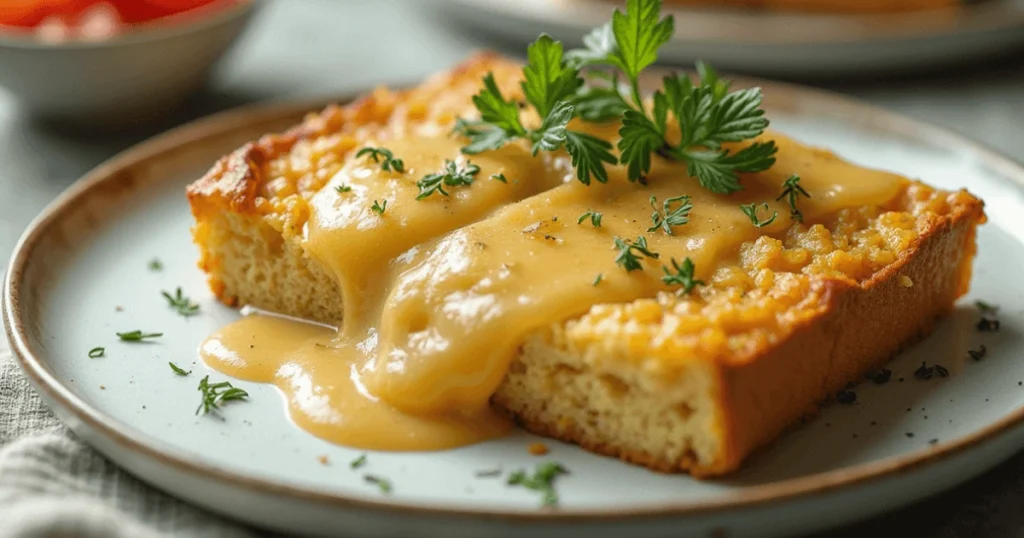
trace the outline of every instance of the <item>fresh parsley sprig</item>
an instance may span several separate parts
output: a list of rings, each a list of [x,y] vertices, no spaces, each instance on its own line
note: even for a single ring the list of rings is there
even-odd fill
[[[716,193],[725,194],[741,190],[738,173],[763,171],[774,164],[775,142],[756,142],[735,152],[722,147],[723,143],[750,140],[762,134],[769,124],[761,108],[762,96],[759,88],[729,92],[729,85],[708,65],[697,62],[698,84],[683,74],[663,78],[663,88],[654,93],[652,107],[646,106],[640,94],[639,79],[641,72],[657,60],[659,48],[670,39],[674,30],[673,16],[660,17],[661,0],[628,0],[625,13],[615,10],[611,23],[594,30],[584,40],[587,49],[569,52],[569,57],[578,64],[595,69],[612,69],[604,78],[611,84],[600,100],[602,112],[618,108],[623,110],[618,147],[621,163],[626,165],[630,181],[642,181],[650,170],[653,155],[687,164],[688,173],[704,187]],[[669,141],[669,114],[679,125],[680,141]],[[618,72],[625,76],[629,94],[628,98],[619,93]],[[613,93],[618,93],[620,98],[616,101]]]
[[[184,317],[188,317],[198,313],[200,306],[192,302],[189,298],[184,296],[181,287],[177,287],[174,296],[165,291],[161,292],[163,296],[168,302],[169,306],[173,309],[180,315]]]
[[[614,164],[618,161],[611,152],[612,146],[608,141],[583,132],[568,129],[567,125],[576,113],[574,101],[578,102],[577,93],[583,82],[580,76],[578,63],[565,57],[563,45],[544,33],[527,50],[527,63],[524,68],[522,86],[524,97],[542,119],[539,127],[529,129],[522,124],[519,105],[503,96],[491,72],[483,77],[483,89],[471,99],[480,114],[480,121],[457,120],[454,131],[470,140],[462,149],[463,153],[474,154],[497,149],[516,139],[529,140],[534,156],[540,151],[555,151],[564,147],[569,154],[578,179],[586,185],[594,179],[600,182],[608,182],[605,164]]]
[[[741,204],[740,207],[744,214],[749,218],[755,227],[760,228],[772,224],[776,219],[778,215],[777,211],[773,211],[770,217],[762,221],[757,215],[758,210],[762,208],[766,211],[770,209],[767,203],[763,203],[759,205],[756,203],[751,203],[749,204]]]
[[[682,288],[677,292],[681,295],[689,294],[698,285],[706,285],[703,281],[694,278],[695,266],[690,258],[687,256],[681,264],[672,258],[670,262],[674,271],[670,271],[667,266],[662,267],[664,274],[662,281],[668,285],[678,285]]]
[[[558,494],[554,487],[555,480],[559,476],[568,474],[568,470],[557,462],[546,462],[537,466],[532,475],[528,474],[525,470],[519,470],[510,474],[506,483],[511,486],[521,486],[542,494],[541,500],[542,506],[554,506],[558,504]]]
[[[369,159],[376,163],[380,163],[382,170],[390,172],[404,173],[404,164],[401,158],[395,158],[392,151],[384,147],[377,147],[367,146],[360,149],[355,156],[359,158],[365,155],[369,155]]]
[[[645,236],[638,236],[636,242],[631,242],[618,237],[614,237],[614,247],[618,252],[615,263],[621,266],[628,272],[635,270],[642,270],[642,266],[638,255],[654,259],[659,259],[659,254],[649,250]]]
[[[442,171],[425,176],[416,183],[420,190],[415,200],[422,200],[436,192],[445,196],[449,194],[444,186],[468,186],[472,184],[480,170],[479,166],[472,164],[468,159],[461,169],[456,162],[446,159]]]
[[[690,196],[686,195],[664,199],[660,213],[657,204],[657,199],[653,194],[650,198],[650,205],[654,211],[651,216],[652,226],[647,229],[648,232],[655,232],[660,228],[668,235],[673,235],[672,227],[684,225],[689,222],[689,214],[693,207],[690,201]],[[672,204],[680,204],[673,209]]]
[[[596,212],[592,210],[588,210],[588,211],[580,215],[577,220],[577,224],[582,224],[589,219],[593,227],[597,228],[601,227],[601,224],[603,216],[602,212]]]
[[[800,179],[799,175],[793,174],[783,183],[783,191],[776,199],[776,202],[786,198],[791,210],[791,218],[798,222],[803,222],[803,216],[801,212],[797,207],[797,201],[800,196],[810,198],[810,194],[801,186],[799,185]]]
[[[226,402],[244,400],[248,398],[248,393],[242,389],[234,387],[228,382],[209,383],[209,376],[207,375],[199,382],[198,389],[202,395],[201,402],[196,411],[196,415],[214,413]]]

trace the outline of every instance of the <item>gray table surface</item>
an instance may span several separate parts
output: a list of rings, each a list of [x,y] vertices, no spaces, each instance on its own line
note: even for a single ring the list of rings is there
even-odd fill
[[[46,203],[91,168],[125,148],[178,123],[222,109],[256,101],[340,95],[376,84],[412,81],[457,62],[473,49],[499,46],[450,23],[441,1],[335,0],[268,0],[270,5],[215,76],[208,89],[191,100],[183,111],[167,122],[130,134],[69,133],[35,122],[20,112],[15,103],[0,90],[0,266],[5,265],[21,232]],[[865,99],[872,103],[961,132],[1024,162],[1024,52],[1018,51],[997,59],[884,80],[818,81],[818,85]],[[899,534],[955,537],[1024,536],[1024,457],[1023,453],[989,473],[951,491],[889,515],[832,532],[828,536],[861,536],[907,529]]]

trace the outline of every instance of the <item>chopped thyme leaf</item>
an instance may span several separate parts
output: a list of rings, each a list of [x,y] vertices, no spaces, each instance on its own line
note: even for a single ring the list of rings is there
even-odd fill
[[[987,349],[985,345],[981,345],[977,350],[968,350],[968,355],[975,361],[981,361],[987,354]]]
[[[558,495],[554,488],[554,482],[557,477],[569,473],[563,466],[555,462],[546,462],[538,465],[531,477],[523,470],[515,471],[508,477],[507,484],[511,486],[521,486],[534,491],[540,492],[542,496],[541,501],[543,506],[554,506],[558,504]]]
[[[417,182],[420,191],[415,200],[421,200],[436,192],[447,197],[448,193],[443,187],[448,186],[470,186],[481,169],[477,166],[472,164],[468,159],[465,163],[465,167],[459,168],[457,162],[447,159],[441,172],[430,174],[424,177]]]
[[[96,347],[91,349],[88,353],[88,358],[99,358],[105,355],[105,347]]]
[[[495,174],[492,174],[489,178],[493,180],[499,181],[507,184],[508,182],[507,178],[505,177],[503,173],[499,173]]]
[[[776,202],[786,198],[791,209],[791,218],[798,222],[803,222],[803,216],[797,207],[797,201],[800,195],[809,198],[811,197],[807,191],[799,185],[800,177],[793,173],[783,184],[783,191],[776,199]]]
[[[172,362],[168,362],[169,366],[174,372],[176,374],[180,376],[187,376],[191,374],[191,371],[186,371],[176,365]]]
[[[148,266],[150,270],[155,271],[159,271],[163,269],[163,263],[158,259],[154,259],[149,262]]]
[[[597,286],[602,280],[603,279],[603,275],[602,273],[598,273],[595,278],[593,282],[593,286]]]
[[[740,207],[744,214],[748,216],[755,227],[760,228],[771,224],[777,219],[777,211],[773,211],[771,217],[763,221],[758,218],[757,213],[759,207],[755,202],[750,204],[741,204]],[[760,207],[767,211],[769,207],[767,203],[762,203]]]
[[[367,463],[367,455],[363,454],[351,461],[349,465],[351,469],[357,469],[363,466]]]
[[[949,370],[942,366],[943,365],[936,364],[935,366],[934,364],[935,373],[939,374],[942,377],[948,377],[949,375]]]
[[[402,160],[394,158],[393,154],[389,149],[382,147],[377,148],[369,146],[360,149],[356,154],[356,159],[365,155],[369,155],[369,158],[375,163],[380,163],[382,170],[390,172],[392,171],[400,173],[404,173],[404,164]]]
[[[657,207],[657,200],[655,196],[650,196],[650,204],[654,211],[651,216],[652,226],[647,229],[648,232],[654,232],[661,228],[667,235],[673,235],[672,226],[680,226],[689,222],[689,214],[693,207],[690,201],[690,196],[686,195],[665,199],[660,213]],[[670,206],[675,203],[679,203],[678,207],[673,210]]]
[[[174,296],[165,291],[161,292],[168,302],[170,307],[176,310],[178,314],[184,317],[188,317],[197,314],[199,310],[199,305],[191,302],[187,297],[183,296],[182,289],[178,287]]]
[[[163,336],[163,333],[144,333],[140,330],[133,331],[115,334],[123,341],[133,342],[151,338],[157,338]]]
[[[196,411],[196,415],[202,414],[205,415],[211,412],[217,413],[217,409],[221,407],[224,402],[244,400],[249,396],[247,392],[239,388],[233,387],[230,382],[209,383],[209,376],[207,375],[199,382],[198,389],[202,395],[201,402]]]
[[[975,304],[978,310],[985,314],[995,315],[999,311],[999,306],[997,305],[990,304],[980,300],[976,300]]]
[[[868,372],[865,376],[876,384],[880,384],[879,385],[887,383],[890,379],[892,375],[892,371],[888,369],[883,368],[876,372]]]
[[[364,475],[364,479],[367,483],[375,484],[382,493],[386,494],[390,494],[392,491],[392,485],[390,481],[384,478],[373,475],[368,474]]]
[[[338,193],[347,193],[351,191],[352,187],[346,184],[340,184],[342,185],[338,185],[335,189]]]
[[[388,202],[385,198],[382,203],[375,199],[373,205],[371,206],[371,210],[379,215],[383,215],[387,208]]]
[[[675,273],[670,272],[666,266],[661,267],[666,275],[662,277],[662,281],[668,285],[679,285],[683,287],[677,292],[681,295],[689,294],[698,285],[704,286],[706,284],[702,281],[694,278],[695,266],[690,258],[686,257],[681,265],[673,258],[669,259]]]
[[[636,242],[632,243],[628,240],[624,240],[618,237],[614,237],[614,248],[619,251],[615,259],[615,263],[621,266],[628,272],[635,270],[643,270],[642,266],[638,257],[633,251],[649,258],[655,259],[659,258],[659,254],[653,252],[648,249],[646,238],[642,236],[638,236]]]
[[[924,361],[923,361],[921,365],[915,372],[915,377],[922,380],[927,380],[932,378],[935,372],[935,366],[928,367]]]
[[[579,216],[577,220],[577,224],[581,224],[589,218],[593,227],[597,228],[601,227],[601,221],[604,214],[590,210],[586,212]]]

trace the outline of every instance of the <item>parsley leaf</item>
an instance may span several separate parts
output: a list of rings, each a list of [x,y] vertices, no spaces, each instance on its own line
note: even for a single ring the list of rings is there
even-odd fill
[[[575,116],[589,122],[602,123],[620,120],[629,107],[616,88],[584,86],[568,101],[574,106]]]
[[[382,216],[387,208],[388,202],[385,198],[382,203],[375,199],[371,207],[371,211],[378,214]]]
[[[460,168],[456,162],[447,159],[441,172],[430,174],[424,177],[417,182],[420,191],[415,200],[421,200],[436,192],[445,196],[449,195],[444,186],[470,186],[481,169],[467,160],[464,167]]]
[[[611,21],[592,30],[581,39],[586,48],[570,50],[566,53],[566,57],[572,62],[579,66],[607,62],[609,57],[617,53],[618,49]]]
[[[346,184],[340,184],[342,185],[338,185],[335,189],[338,193],[346,193],[351,191],[352,187]]]
[[[404,173],[404,164],[402,160],[395,158],[393,154],[389,149],[382,147],[377,147],[367,146],[362,148],[356,153],[355,157],[359,158],[365,155],[369,155],[369,158],[375,163],[380,163],[382,170],[390,172],[392,171],[400,173]]]
[[[577,179],[585,185],[589,185],[592,178],[602,183],[606,183],[609,179],[603,163],[614,164],[618,161],[611,151],[612,145],[607,141],[592,135],[576,131],[566,131],[565,147],[571,158],[571,164],[576,170]]]
[[[661,212],[658,210],[656,197],[652,195],[650,199],[650,204],[654,211],[651,216],[652,226],[647,229],[648,232],[656,232],[660,227],[668,235],[673,235],[672,226],[680,226],[689,222],[689,214],[693,207],[690,201],[690,196],[686,195],[665,199],[663,203]],[[674,209],[671,206],[676,203],[680,205]]]
[[[651,154],[665,143],[663,135],[656,124],[652,120],[642,113],[634,110],[629,110],[625,112],[619,133],[621,137],[618,146],[622,162],[628,165],[628,177],[632,182],[642,178],[649,172],[651,164]]]
[[[507,184],[508,182],[507,178],[505,177],[503,173],[501,173],[491,174],[490,179],[502,182]]]
[[[567,102],[562,101],[554,105],[554,109],[545,118],[539,129],[532,134],[534,141],[532,148],[533,155],[537,154],[539,150],[552,151],[556,150],[565,144],[567,136],[566,126],[573,116],[573,106]]]
[[[89,359],[103,357],[105,354],[105,347],[96,347],[89,350],[88,355]]]
[[[670,262],[675,272],[669,271],[668,267],[664,266],[662,268],[665,274],[662,278],[663,282],[668,285],[678,285],[683,287],[677,292],[681,295],[688,294],[698,285],[706,285],[703,281],[694,278],[695,266],[690,258],[686,257],[680,265],[673,257]]]
[[[533,474],[529,475],[523,470],[516,471],[510,474],[506,484],[513,486],[521,486],[534,491],[540,492],[542,496],[541,501],[543,506],[554,506],[558,504],[558,496],[553,484],[558,476],[568,474],[567,470],[557,462],[546,462],[537,466]]]
[[[178,366],[172,362],[167,362],[174,373],[180,376],[187,376],[191,374],[191,371],[186,371]]]
[[[671,15],[659,20],[661,4],[661,0],[628,0],[625,15],[616,9],[612,17],[612,31],[615,37],[616,47],[607,58],[619,67],[634,82],[643,70],[656,61],[658,49],[671,39],[674,29],[674,20]],[[634,91],[634,101],[641,107],[638,91]]]
[[[638,254],[650,258],[655,259],[659,258],[659,254],[651,251],[648,248],[646,238],[642,236],[638,236],[636,242],[632,243],[628,240],[624,240],[618,237],[614,237],[614,248],[619,251],[614,263],[622,266],[627,272],[643,269]]]
[[[527,48],[527,63],[523,70],[524,79],[521,84],[526,100],[533,105],[540,117],[546,120],[556,104],[563,101],[576,92],[583,82],[578,73],[578,69],[569,66],[563,57],[563,45],[546,34],[542,35]]]
[[[170,307],[176,310],[178,314],[184,317],[188,317],[198,313],[200,306],[197,304],[191,302],[190,299],[184,296],[181,288],[178,287],[174,296],[165,291],[161,291],[162,295],[168,302]]]
[[[132,342],[137,341],[141,341],[145,339],[161,337],[164,333],[145,333],[140,330],[133,331],[115,334],[123,341],[127,341]]]
[[[368,483],[376,485],[382,494],[390,494],[393,489],[391,481],[385,478],[368,474],[364,476],[364,480]]]
[[[233,387],[230,382],[209,383],[209,376],[207,375],[200,382],[198,388],[202,396],[201,402],[196,411],[196,415],[214,412],[226,402],[233,401],[244,400],[248,398],[248,393],[240,388]]]
[[[751,221],[755,227],[760,228],[771,224],[777,219],[777,211],[773,211],[771,217],[765,220],[760,220],[757,214],[759,207],[757,203],[751,203],[749,204],[741,204],[740,207],[743,212]],[[767,203],[763,203],[759,206],[766,211],[770,209]]]
[[[367,463],[367,454],[361,454],[360,456],[351,461],[349,465],[351,469],[357,469],[363,466]]]
[[[593,227],[597,228],[601,227],[601,221],[604,214],[590,210],[584,213],[578,217],[577,224],[581,224],[589,218]]]
[[[484,88],[472,98],[473,103],[480,112],[482,121],[503,132],[506,140],[527,135],[526,130],[520,122],[518,105],[513,101],[507,100],[503,97],[495,81],[493,73],[489,73],[483,77]]]
[[[755,143],[733,154],[723,150],[708,150],[686,151],[679,154],[687,164],[688,173],[697,178],[702,186],[715,193],[726,194],[742,190],[737,173],[761,172],[774,164],[777,148],[773,141]]]
[[[803,187],[799,185],[800,177],[793,173],[783,184],[783,191],[776,199],[776,202],[786,198],[791,210],[791,218],[798,222],[803,222],[803,216],[797,207],[797,201],[800,195],[810,198],[809,194]]]

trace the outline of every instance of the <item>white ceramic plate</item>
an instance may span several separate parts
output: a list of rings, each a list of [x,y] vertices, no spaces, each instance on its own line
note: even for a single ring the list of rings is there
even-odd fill
[[[702,59],[721,69],[773,75],[841,75],[923,67],[988,55],[1024,44],[1024,0],[988,0],[950,12],[924,12],[878,15],[840,15],[775,12],[750,9],[674,8],[664,10],[674,14],[676,31],[672,40],[662,48],[660,55],[664,62],[690,66],[695,59]],[[561,40],[578,45],[581,37],[591,29],[608,21],[611,10],[624,3],[607,0],[446,0],[440,7],[445,17],[458,19],[485,33],[524,43],[532,42],[542,30]]]
[[[832,95],[788,85],[763,82],[775,126],[806,141],[830,147],[856,162],[897,170],[945,188],[967,187],[988,201],[989,223],[982,228],[974,288],[953,316],[941,322],[932,336],[892,362],[893,378],[887,385],[860,385],[856,405],[827,407],[819,418],[787,434],[728,479],[701,482],[684,475],[663,475],[551,441],[548,459],[562,462],[572,474],[559,480],[560,510],[539,510],[537,494],[506,486],[501,478],[476,478],[475,471],[500,467],[506,472],[543,461],[527,454],[526,445],[536,438],[524,434],[443,453],[370,453],[365,471],[393,480],[394,494],[385,496],[347,465],[359,452],[318,440],[290,423],[274,387],[235,381],[251,394],[251,402],[228,406],[222,420],[195,416],[198,378],[226,379],[197,361],[196,347],[207,334],[239,315],[215,303],[205,286],[188,233],[191,218],[182,190],[220,155],[263,132],[283,127],[309,106],[264,107],[233,112],[178,129],[115,158],[88,175],[46,209],[22,238],[6,278],[3,310],[12,347],[26,372],[56,412],[80,435],[120,465],[158,487],[204,507],[249,522],[288,531],[366,536],[559,536],[690,535],[767,536],[808,531],[873,515],[940,491],[984,471],[1024,447],[1023,283],[1018,272],[1024,264],[1024,169],[954,135]],[[159,292],[179,286],[202,304],[202,315],[185,320],[169,309]],[[974,298],[1002,304],[1002,332],[979,334]],[[165,338],[142,344],[120,343],[113,333],[136,329],[165,332]],[[944,364],[951,376],[920,382],[912,374],[922,361]],[[984,343],[990,351],[982,362],[968,360],[967,350]],[[193,371],[189,378],[173,375],[168,360]],[[88,350],[105,345],[106,357],[88,359]],[[154,256],[165,263],[162,272],[147,268]]]

